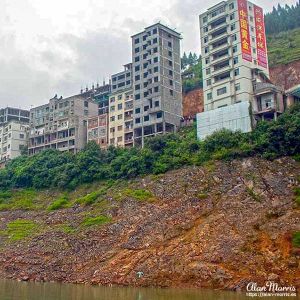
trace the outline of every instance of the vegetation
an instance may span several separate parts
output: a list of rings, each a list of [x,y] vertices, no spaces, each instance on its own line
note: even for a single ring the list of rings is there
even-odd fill
[[[137,190],[129,189],[128,188],[123,191],[124,196],[125,195],[134,198],[135,200],[142,201],[146,201],[151,202],[155,200],[154,196],[153,195],[150,191],[142,189],[135,189]]]
[[[182,74],[183,79],[182,86],[183,92],[186,93],[194,89],[203,87],[202,67],[202,63],[201,56],[199,58],[196,53],[192,54],[191,51],[188,57],[185,52],[181,60]]]
[[[101,216],[93,217],[89,217],[85,218],[82,224],[84,226],[88,226],[86,227],[98,225],[103,225],[108,223],[111,222],[112,218],[108,216],[100,215]]]
[[[281,32],[280,33],[267,36],[268,54],[269,64],[271,65],[286,64],[296,60],[300,60],[300,28],[289,31]]]
[[[300,1],[299,1],[294,5],[290,6],[286,4],[283,8],[279,3],[277,7],[278,8],[273,7],[273,10],[265,15],[265,21],[266,33],[268,34],[272,34],[281,32],[293,29],[298,28],[300,27]]]
[[[300,187],[296,187],[294,190],[296,204],[299,206],[300,206]]]
[[[294,232],[292,236],[292,243],[294,247],[299,247],[300,249],[300,231],[296,231],[298,232]]]
[[[89,143],[84,150],[75,155],[70,153],[51,150],[44,151],[34,156],[22,156],[10,161],[5,169],[0,170],[0,205],[8,207],[29,209],[33,205],[32,198],[36,197],[34,189],[55,188],[74,189],[81,184],[104,180],[109,182],[101,188],[79,199],[78,203],[90,204],[97,200],[113,184],[109,180],[134,178],[140,175],[163,173],[171,169],[175,169],[184,165],[205,164],[214,159],[229,159],[256,155],[271,159],[281,156],[300,154],[300,106],[296,105],[280,116],[277,121],[269,122],[260,122],[253,132],[245,134],[238,132],[231,132],[227,130],[222,130],[213,134],[203,141],[197,141],[195,128],[184,128],[179,133],[156,136],[147,140],[144,149],[134,148],[128,149],[111,147],[107,150],[102,150],[94,143]],[[16,188],[27,188],[15,199],[10,198],[9,190]],[[66,205],[66,201],[62,199],[55,204]],[[142,197],[146,193],[140,191],[135,197]]]
[[[57,199],[49,205],[48,209],[49,211],[56,210],[63,208],[66,208],[67,207],[69,203],[69,199],[68,199],[67,195],[63,195]]]
[[[37,224],[30,220],[18,219],[7,224],[7,229],[1,233],[7,235],[10,240],[13,241],[18,241],[28,237],[33,234],[36,230],[37,228]]]

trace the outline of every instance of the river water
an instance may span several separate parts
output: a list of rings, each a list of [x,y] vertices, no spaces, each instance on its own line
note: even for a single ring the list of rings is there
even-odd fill
[[[184,289],[168,289],[146,288],[109,287],[104,287],[84,285],[65,284],[53,283],[42,283],[20,282],[9,280],[0,280],[0,299],[3,300],[247,300],[254,299],[246,296],[245,293],[239,293],[208,290]],[[273,298],[269,297],[267,299],[271,300]],[[277,298],[275,299],[282,299],[282,297]],[[291,299],[295,299],[293,296]]]

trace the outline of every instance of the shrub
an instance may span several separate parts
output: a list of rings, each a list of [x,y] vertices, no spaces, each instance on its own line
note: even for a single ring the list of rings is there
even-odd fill
[[[144,201],[151,202],[155,201],[155,197],[154,196],[149,190],[139,189],[134,190],[128,188],[123,191],[123,194],[129,197],[131,197],[138,201]]]
[[[292,242],[293,246],[298,248],[299,246],[300,248],[300,231],[296,231],[298,232],[294,232],[292,235]]]

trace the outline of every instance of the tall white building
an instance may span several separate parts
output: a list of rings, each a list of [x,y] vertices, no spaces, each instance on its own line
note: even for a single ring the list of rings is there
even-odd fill
[[[28,139],[29,115],[29,111],[15,108],[8,107],[0,110],[0,167],[4,164],[9,160],[17,157],[21,154],[22,150],[27,148]]]
[[[255,92],[254,84],[261,73],[268,79],[269,75],[263,12],[261,8],[246,0],[230,0],[223,1],[210,8],[199,17],[200,24],[204,99],[204,113],[198,114],[197,118],[198,128],[198,136],[201,140],[216,130],[223,128],[245,132],[250,131],[252,127],[252,119],[250,111],[256,109]]]

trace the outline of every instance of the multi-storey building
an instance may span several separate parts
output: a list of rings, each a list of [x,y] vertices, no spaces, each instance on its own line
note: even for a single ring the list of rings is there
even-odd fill
[[[255,110],[259,109],[255,100],[255,90],[253,84],[257,79],[260,72],[268,79],[269,75],[263,12],[261,8],[246,0],[229,0],[223,1],[210,8],[204,13],[200,15],[200,22],[204,93],[204,113],[198,114],[198,135],[200,139],[203,138],[217,129],[224,128],[246,132],[251,130],[252,126],[251,107]]]
[[[15,108],[8,107],[0,110],[0,165],[2,165],[9,160],[15,158],[21,154],[22,150],[25,150],[27,146],[27,139],[29,123],[29,111]]]
[[[182,95],[181,72],[180,43],[181,34],[159,23],[148,27],[143,31],[132,36],[132,80],[134,104],[133,103],[134,133],[134,144],[143,146],[145,138],[156,134],[175,131],[180,125],[182,114]]]
[[[120,72],[116,74],[112,75],[112,93],[109,98],[109,144],[112,145],[126,147],[133,147],[133,102],[132,83],[131,79],[132,73],[132,64],[130,63],[124,66],[124,71]]]
[[[89,117],[98,115],[98,104],[91,100],[86,99],[79,95],[65,98],[66,99],[55,97],[49,100],[49,103],[41,106],[36,107],[30,110],[29,147],[28,145],[29,154],[34,154],[46,149],[57,149],[61,151],[68,151],[76,153],[86,145],[87,139],[87,121]]]

